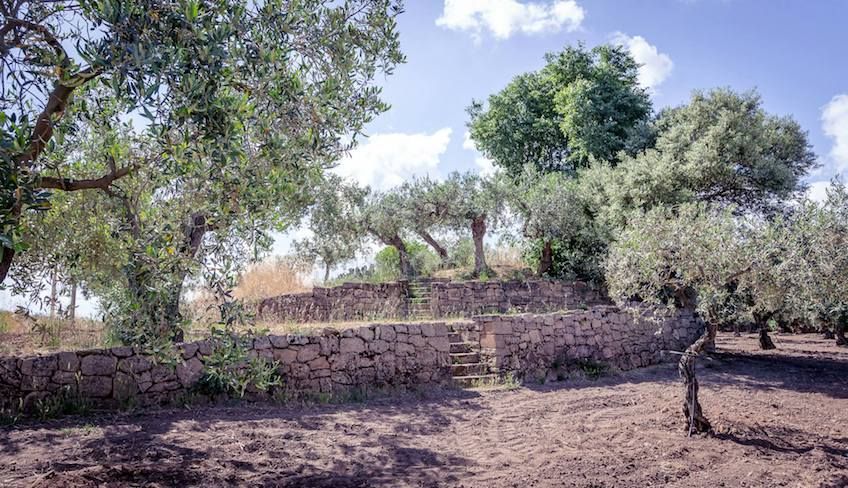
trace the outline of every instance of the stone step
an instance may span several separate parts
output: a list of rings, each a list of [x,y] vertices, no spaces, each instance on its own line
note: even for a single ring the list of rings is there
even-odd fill
[[[488,364],[476,362],[478,363],[458,364],[452,364],[451,367],[452,376],[457,377],[482,375],[488,372]]]
[[[477,352],[470,352],[468,353],[454,353],[450,354],[451,362],[453,365],[459,364],[463,364],[480,363],[480,354]]]
[[[453,379],[454,384],[462,388],[471,388],[489,386],[496,384],[499,380],[498,374],[483,374],[481,375],[455,376]]]
[[[450,345],[450,353],[468,353],[473,352],[474,348],[476,344],[471,342],[451,342]]]

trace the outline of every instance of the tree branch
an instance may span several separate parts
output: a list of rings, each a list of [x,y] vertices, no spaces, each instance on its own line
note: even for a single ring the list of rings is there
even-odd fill
[[[101,177],[94,179],[80,179],[49,177],[41,177],[37,187],[47,189],[57,189],[65,191],[75,191],[91,189],[99,189],[104,190],[111,186],[114,181],[130,174],[133,170],[137,169],[136,165],[126,166]]]

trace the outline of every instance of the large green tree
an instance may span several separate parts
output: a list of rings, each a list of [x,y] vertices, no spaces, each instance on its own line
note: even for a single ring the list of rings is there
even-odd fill
[[[185,279],[211,256],[240,252],[251,244],[265,245],[264,229],[283,228],[301,215],[323,170],[333,164],[355,143],[363,125],[385,108],[373,79],[401,61],[394,18],[400,7],[390,0],[270,2],[185,0],[171,3],[114,0],[103,2],[37,2],[10,13],[1,29],[4,69],[27,74],[10,89],[18,95],[4,99],[3,263],[11,263],[13,254],[23,249],[21,216],[28,208],[43,209],[50,204],[46,190],[97,190],[91,198],[100,198],[126,251],[123,286],[113,289],[111,310],[126,331],[138,329],[179,339],[179,301]],[[128,114],[148,118],[146,135],[117,129]],[[103,145],[95,142],[108,137],[115,139]],[[112,113],[102,114],[104,103]]]
[[[616,162],[619,152],[628,149],[634,152],[650,142],[649,118],[652,106],[648,94],[637,82],[638,65],[622,46],[604,45],[588,50],[581,44],[546,56],[546,66],[538,71],[519,75],[501,91],[490,96],[486,105],[476,100],[468,109],[470,134],[478,149],[487,157],[512,174],[519,174],[528,163],[543,171],[560,171],[571,172],[588,164],[591,159]]]
[[[805,189],[802,179],[817,163],[806,134],[794,119],[768,113],[764,110],[760,96],[755,92],[738,93],[727,89],[717,89],[706,92],[695,92],[688,104],[663,111],[656,121],[658,132],[655,146],[632,156],[627,156],[616,166],[596,165],[580,174],[580,182],[590,188],[585,193],[594,199],[593,207],[608,224],[620,227],[627,221],[628,213],[633,210],[645,211],[658,205],[672,205],[697,201],[725,206],[734,205],[739,213],[772,214],[785,208],[786,202],[799,196]]]
[[[109,90],[124,113],[145,116],[156,145],[156,172],[173,171],[172,181],[180,183],[183,173],[195,175],[206,169],[206,177],[235,182],[238,174],[260,158],[285,165],[329,164],[348,148],[339,136],[352,136],[382,108],[374,77],[401,61],[394,18],[401,8],[393,0],[307,0],[303,1],[187,0],[164,2],[149,0],[108,0],[97,2],[62,0],[48,2],[23,0],[3,3],[0,30],[0,64],[2,68],[0,155],[2,213],[0,279],[5,279],[16,253],[23,251],[21,220],[24,211],[48,208],[50,191],[111,190],[116,182],[140,171],[140,161],[129,160],[118,166],[113,159],[92,161],[85,174],[75,174],[63,161],[44,156],[78,121],[72,98],[94,83]],[[208,227],[210,215],[200,213],[182,223],[187,244]]]

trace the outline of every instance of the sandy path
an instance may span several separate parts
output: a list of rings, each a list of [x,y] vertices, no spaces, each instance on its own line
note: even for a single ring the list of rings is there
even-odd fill
[[[526,385],[518,390],[485,392],[457,391],[418,397],[390,398],[355,404],[291,407],[200,408],[133,415],[70,419],[0,430],[0,486],[225,486],[229,485],[326,487],[409,486],[519,487],[537,486],[612,487],[672,486],[687,487],[827,487],[848,486],[848,349],[839,349],[813,335],[774,337],[781,349],[773,354],[756,351],[755,337],[721,337],[719,358],[701,368],[702,402],[718,433],[713,437],[685,438],[678,418],[680,389],[673,364],[663,365],[592,381],[570,381],[546,385]]]

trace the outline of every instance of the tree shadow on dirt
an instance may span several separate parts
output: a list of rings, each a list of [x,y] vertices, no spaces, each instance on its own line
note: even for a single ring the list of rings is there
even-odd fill
[[[742,387],[757,391],[788,390],[804,393],[819,393],[833,398],[844,399],[848,398],[848,361],[837,359],[784,353],[772,354],[752,354],[738,351],[728,352],[721,351],[713,354],[714,362],[702,362],[702,384]]]
[[[40,486],[71,485],[95,486],[110,482],[122,485],[142,482],[172,486],[203,484],[248,484],[254,486],[394,486],[393,480],[401,478],[420,486],[439,485],[461,477],[471,463],[462,457],[450,456],[412,445],[415,437],[440,433],[481,408],[472,400],[480,394],[459,390],[450,390],[423,397],[387,397],[363,402],[306,406],[242,405],[235,407],[201,407],[189,410],[162,410],[133,415],[108,415],[68,418],[52,422],[22,424],[7,432],[23,431],[25,435],[0,435],[0,462],[15,455],[25,443],[31,453],[34,442],[46,460],[37,464],[35,472],[43,474]],[[377,416],[387,419],[387,431],[379,432],[363,427]],[[72,454],[55,446],[67,445],[69,435],[82,437]],[[365,450],[346,445],[343,439],[349,434],[371,447]],[[331,446],[326,445],[321,433],[333,432],[340,440]],[[95,436],[79,435],[78,429],[97,429]]]

